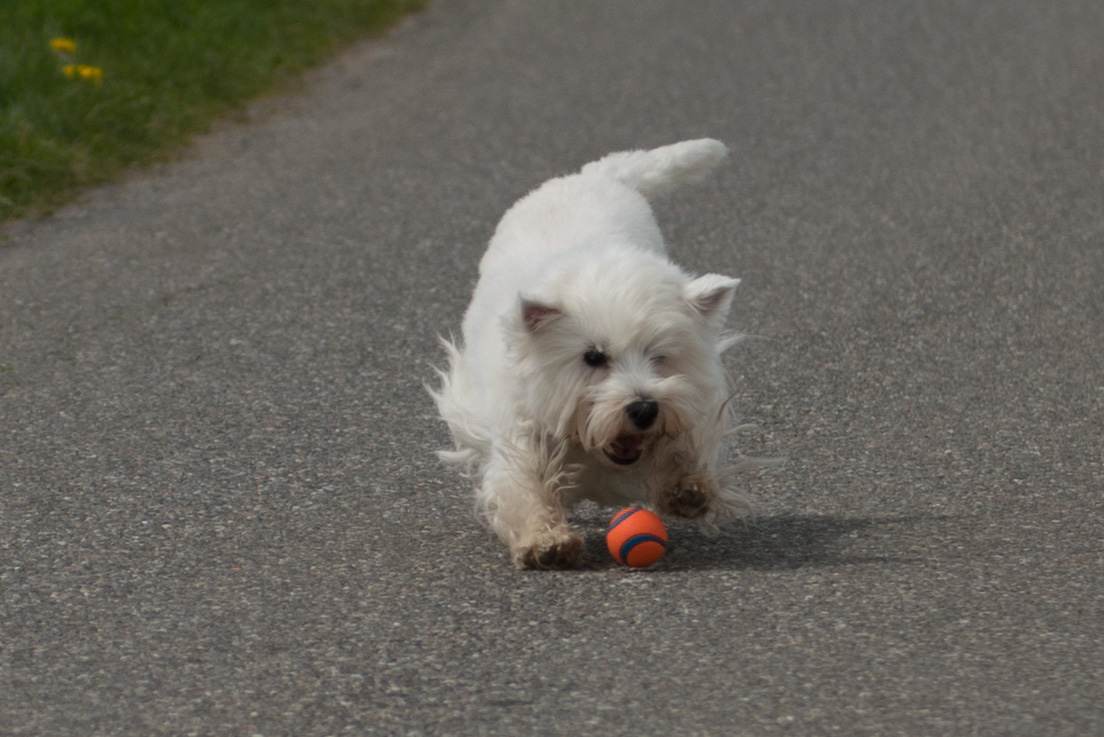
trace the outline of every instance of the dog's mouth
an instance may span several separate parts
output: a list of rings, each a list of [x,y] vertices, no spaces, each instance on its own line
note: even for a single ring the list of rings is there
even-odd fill
[[[629,466],[638,461],[643,452],[643,435],[625,435],[618,438],[603,449],[609,460],[618,465]]]

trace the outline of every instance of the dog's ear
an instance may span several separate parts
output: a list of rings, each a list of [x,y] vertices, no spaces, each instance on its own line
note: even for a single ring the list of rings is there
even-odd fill
[[[536,333],[559,318],[563,316],[563,312],[555,307],[533,299],[521,297],[521,313],[524,325],[530,333]]]
[[[692,281],[685,287],[684,296],[688,303],[698,312],[709,320],[721,321],[727,315],[734,292],[741,280],[715,274],[707,274]]]

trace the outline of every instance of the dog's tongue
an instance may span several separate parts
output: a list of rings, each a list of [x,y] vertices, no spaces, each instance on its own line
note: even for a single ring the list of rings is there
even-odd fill
[[[635,435],[626,435],[619,438],[609,445],[606,450],[607,456],[616,463],[623,465],[628,465],[634,463],[641,456],[643,443],[641,436]]]

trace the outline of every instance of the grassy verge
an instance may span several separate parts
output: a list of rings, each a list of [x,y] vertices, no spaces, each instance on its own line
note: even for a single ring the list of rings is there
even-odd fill
[[[72,198],[77,189],[109,180],[129,165],[158,159],[208,125],[212,119],[279,85],[349,42],[381,30],[403,14],[422,7],[426,0],[0,0],[0,220],[47,211]]]

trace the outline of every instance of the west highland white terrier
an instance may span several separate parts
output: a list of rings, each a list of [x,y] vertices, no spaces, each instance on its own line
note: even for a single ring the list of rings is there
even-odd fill
[[[723,328],[738,279],[718,275],[690,276],[670,261],[648,200],[684,184],[702,180],[728,152],[722,142],[702,138],[644,151],[614,153],[583,167],[579,173],[550,180],[517,202],[501,219],[479,267],[480,277],[462,326],[462,346],[444,340],[451,366],[432,395],[457,447],[439,454],[447,462],[461,467],[474,481],[479,511],[508,547],[518,568],[563,568],[576,566],[583,548],[582,537],[568,525],[567,511],[586,498],[603,505],[645,504],[665,515],[697,519],[707,528],[748,511],[748,502],[730,489],[724,439],[730,424],[729,387],[720,354],[737,340]]]

